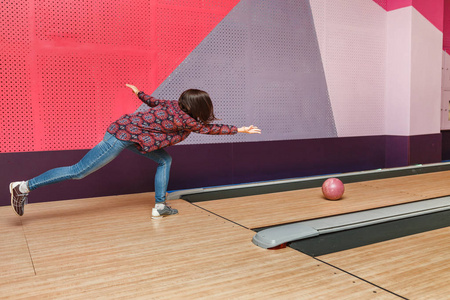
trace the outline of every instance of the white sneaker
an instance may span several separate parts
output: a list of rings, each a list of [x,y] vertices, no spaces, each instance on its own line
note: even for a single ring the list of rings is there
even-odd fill
[[[152,219],[159,219],[165,216],[173,215],[178,214],[178,210],[176,209],[174,209],[164,203],[164,208],[160,209],[154,208],[152,210]]]

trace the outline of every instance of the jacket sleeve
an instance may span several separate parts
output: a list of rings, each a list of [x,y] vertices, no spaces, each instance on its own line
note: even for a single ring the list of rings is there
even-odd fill
[[[218,135],[230,135],[237,134],[238,130],[236,126],[232,125],[216,124],[203,124],[194,120],[195,119],[189,119],[185,121],[185,128],[190,131],[193,132],[201,134]]]
[[[148,105],[148,106],[153,107],[157,106],[166,102],[167,102],[167,100],[163,100],[157,99],[151,96],[144,93],[145,92],[140,91],[137,95],[141,101]]]

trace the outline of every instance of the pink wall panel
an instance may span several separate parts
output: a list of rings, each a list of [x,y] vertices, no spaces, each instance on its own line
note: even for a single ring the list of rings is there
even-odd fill
[[[450,53],[450,0],[444,0],[444,13],[443,32],[443,49],[448,53]]]
[[[387,33],[386,26],[388,13],[372,1],[359,1],[337,0],[330,1],[310,0],[323,63],[337,131],[339,137],[377,135],[383,135],[385,131],[384,123],[385,117],[384,102],[386,83],[386,37]]]
[[[443,34],[420,13],[413,9],[412,12],[412,38],[411,43],[412,47],[411,68],[410,81],[411,79],[411,122],[410,135],[417,135],[435,133],[440,133],[441,105],[442,65],[442,48]]]

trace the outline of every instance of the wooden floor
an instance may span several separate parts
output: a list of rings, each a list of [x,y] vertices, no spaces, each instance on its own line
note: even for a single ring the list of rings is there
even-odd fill
[[[299,220],[419,200],[427,195],[450,194],[443,182],[450,179],[447,171],[426,176],[415,175],[405,181],[393,179],[346,185],[346,197],[340,201],[332,202],[320,198],[316,189],[191,204],[181,200],[171,201],[171,205],[180,211],[179,215],[157,220],[150,220],[153,194],[140,194],[31,204],[27,206],[24,217],[17,217],[9,207],[0,207],[0,299],[402,299],[398,295],[411,299],[449,299],[450,232],[448,228],[331,254],[315,259],[292,249],[266,250],[253,245],[251,240],[255,233],[249,229],[279,222],[284,223],[295,219],[294,209]],[[429,185],[421,189],[415,186],[428,181]],[[232,211],[245,213],[232,215]],[[278,215],[285,213],[286,220]]]
[[[319,259],[338,267],[378,285],[395,292],[409,299],[450,299],[450,227],[445,228],[366,246],[318,257]]]

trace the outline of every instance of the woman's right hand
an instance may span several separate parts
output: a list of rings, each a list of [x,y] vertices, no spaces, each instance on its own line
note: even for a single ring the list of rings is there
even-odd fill
[[[242,133],[255,134],[261,134],[261,130],[257,127],[253,125],[251,125],[248,127],[243,126],[245,127],[238,128],[238,132]]]
[[[140,91],[136,86],[130,84],[126,84],[127,87],[131,88],[133,92],[137,95]]]

